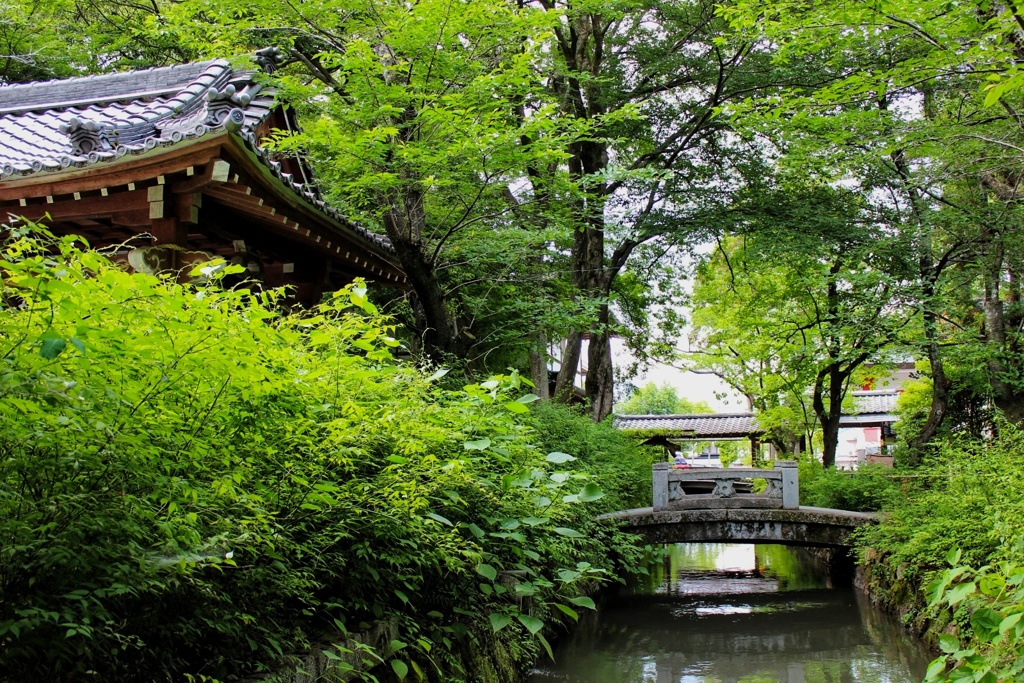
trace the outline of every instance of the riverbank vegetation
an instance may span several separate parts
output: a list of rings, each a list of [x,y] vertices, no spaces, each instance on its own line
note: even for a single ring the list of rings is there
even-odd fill
[[[382,664],[399,677],[459,670],[454,642],[489,629],[522,662],[544,647],[544,627],[589,605],[586,586],[618,571],[625,544],[591,520],[595,512],[645,503],[651,455],[553,402],[576,401],[572,383],[586,354],[585,411],[596,422],[611,413],[615,377],[610,338],[620,335],[640,359],[668,360],[720,376],[746,398],[778,453],[822,461],[802,468],[805,503],[882,511],[882,522],[861,539],[876,592],[919,624],[933,608],[954,668],[982,681],[1013,677],[1019,611],[1021,424],[1024,420],[1024,219],[1023,16],[1013,4],[935,2],[795,3],[778,0],[499,3],[488,0],[362,1],[199,0],[143,3],[12,0],[0,8],[7,48],[0,64],[2,84],[245,54],[274,44],[285,58],[267,79],[304,125],[264,141],[278,154],[303,154],[335,207],[389,238],[414,287],[399,293],[350,288],[307,315],[282,315],[277,294],[218,287],[229,267],[209,266],[210,286],[123,275],[98,256],[19,231],[5,246],[0,351],[0,641],[5,675],[54,679],[88,671],[125,680],[156,669],[215,677],[244,666],[264,667],[306,644],[391,618],[399,628]],[[905,388],[894,471],[834,472],[840,417],[854,387],[875,387],[896,363],[918,360],[918,380]],[[420,366],[394,360],[398,348]]]
[[[636,558],[625,540],[592,520],[605,495],[593,475],[602,470],[603,451],[581,448],[582,460],[560,450],[538,448],[539,430],[522,417],[535,397],[520,376],[511,374],[461,386],[394,360],[394,324],[379,314],[358,282],[308,314],[280,314],[274,292],[256,293],[219,286],[232,268],[213,262],[194,274],[207,284],[178,285],[172,278],[126,274],[104,256],[20,227],[3,243],[0,344],[0,680],[206,680],[279,666],[314,641],[334,642],[384,622],[393,634],[386,647],[358,654],[398,675],[453,681],[466,674],[459,653],[466,640],[494,636],[518,667],[546,648],[545,631],[593,606],[589,590],[614,578]],[[549,410],[533,420],[574,430],[582,447],[590,420]],[[631,494],[618,491],[616,506]]]

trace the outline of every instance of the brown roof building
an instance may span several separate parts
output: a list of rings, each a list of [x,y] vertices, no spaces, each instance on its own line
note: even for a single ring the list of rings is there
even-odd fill
[[[253,278],[272,286],[291,285],[298,303],[315,304],[322,292],[337,288],[358,277],[401,286],[406,281],[388,240],[357,225],[326,203],[304,160],[268,151],[262,143],[273,130],[292,131],[297,126],[290,111],[278,104],[259,73],[234,67],[226,59],[133,72],[0,87],[0,218],[22,217],[43,223],[57,234],[80,234],[95,247],[117,247],[115,255],[141,271],[178,270],[216,255],[246,266]],[[276,50],[261,50],[256,60],[269,70],[275,65]]]

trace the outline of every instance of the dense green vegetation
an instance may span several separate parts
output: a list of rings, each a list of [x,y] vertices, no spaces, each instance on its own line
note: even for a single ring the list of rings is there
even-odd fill
[[[662,385],[652,382],[633,390],[626,399],[615,406],[615,413],[625,415],[655,415],[711,413],[715,411],[704,401],[692,401],[684,397],[680,396],[676,388],[668,384]]]
[[[609,455],[595,447],[585,420],[553,409],[528,417],[532,393],[514,373],[455,390],[392,358],[394,328],[368,301],[359,283],[305,315],[277,313],[274,292],[223,289],[217,282],[231,267],[207,264],[208,285],[180,286],[173,279],[125,274],[103,256],[19,228],[3,243],[0,346],[0,680],[78,680],[87,674],[109,680],[182,680],[188,675],[211,678],[276,665],[314,640],[338,641],[383,620],[395,629],[389,645],[362,657],[385,662],[392,672],[452,681],[465,674],[458,654],[466,639],[496,639],[520,667],[546,645],[543,630],[594,604],[585,593],[620,570],[613,548],[631,552],[621,538],[591,521],[604,494],[587,470],[598,472]],[[530,422],[559,425],[583,457],[536,447],[540,436]],[[615,459],[628,460],[631,450],[620,441]],[[616,506],[635,493],[625,489],[615,492]]]
[[[640,359],[669,359],[717,374],[746,396],[781,453],[802,453],[805,503],[882,511],[882,522],[860,540],[874,590],[913,623],[943,629],[951,680],[1000,681],[1018,678],[1021,629],[1020,423],[1024,422],[1024,315],[1022,14],[1014,4],[919,1],[793,3],[777,0],[498,3],[488,0],[151,1],[11,0],[0,7],[0,83],[245,54],[272,43],[286,56],[272,83],[303,120],[302,132],[274,135],[268,146],[309,157],[335,205],[392,239],[415,287],[383,318],[358,284],[307,315],[281,315],[275,294],[220,289],[216,284],[188,289],[155,278],[127,278],[98,256],[21,237],[5,246],[0,344],[0,638],[2,675],[46,679],[92,669],[110,677],[150,667],[209,676],[278,660],[283,652],[390,618],[400,628],[390,651],[377,653],[394,674],[459,670],[458,639],[494,637],[521,662],[545,644],[543,627],[587,604],[584,588],[617,568],[610,549],[624,547],[588,520],[598,511],[644,503],[650,459],[610,429],[548,403],[548,343],[562,342],[554,399],[567,399],[588,337],[587,414],[598,421],[612,410],[611,334],[623,335]],[[839,416],[852,389],[908,358],[919,360],[921,378],[905,388],[894,471],[834,472]],[[654,388],[633,398],[637,410],[675,412],[681,405]],[[422,372],[390,358],[400,339],[429,370]],[[446,378],[430,376],[440,367],[459,367]],[[185,636],[195,649],[169,647]]]

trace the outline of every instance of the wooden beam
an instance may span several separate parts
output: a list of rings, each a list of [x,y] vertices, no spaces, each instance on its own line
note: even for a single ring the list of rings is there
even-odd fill
[[[171,244],[182,247],[188,247],[188,236],[186,226],[181,224],[174,218],[160,218],[152,221],[150,231],[154,237],[157,244]]]
[[[112,190],[126,185],[130,182],[141,182],[165,175],[186,171],[188,167],[205,165],[218,156],[227,135],[215,135],[201,140],[191,145],[178,145],[173,152],[164,151],[151,154],[143,158],[124,157],[119,161],[93,164],[76,171],[65,171],[55,174],[38,174],[19,179],[9,179],[0,184],[0,201],[31,197],[57,196],[105,189]]]
[[[188,194],[181,194],[173,195],[174,209],[174,217],[180,222],[195,225],[199,223],[199,217],[203,196],[201,192],[195,192]]]
[[[171,187],[171,192],[175,194],[192,193],[212,185],[226,182],[230,171],[230,163],[222,159],[214,159],[204,167],[203,173],[197,175],[193,175],[186,180],[175,183]]]
[[[4,202],[0,207],[4,214],[10,213],[34,220],[40,220],[47,213],[55,220],[83,218],[94,218],[102,216],[109,216],[115,213],[145,208],[148,214],[150,201],[147,189],[138,189],[129,192],[111,193],[105,197],[101,195],[86,197],[76,201],[69,196],[65,199],[56,200],[52,203],[32,203],[23,207],[15,202]]]

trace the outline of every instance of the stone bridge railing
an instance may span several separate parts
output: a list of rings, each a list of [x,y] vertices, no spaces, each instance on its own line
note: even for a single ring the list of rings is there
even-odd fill
[[[738,508],[797,509],[799,505],[799,493],[797,463],[793,461],[777,461],[773,469],[741,468],[699,468],[679,469],[673,468],[667,463],[656,463],[653,467],[653,511],[704,509],[734,509]],[[753,494],[752,480],[765,480],[766,486],[761,493]]]

